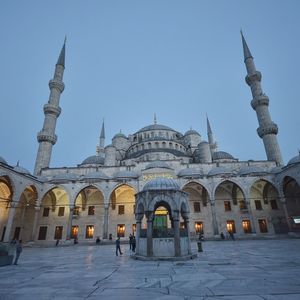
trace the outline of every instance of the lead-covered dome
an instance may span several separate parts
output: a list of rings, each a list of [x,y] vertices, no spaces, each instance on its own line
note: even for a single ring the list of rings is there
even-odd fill
[[[176,181],[170,178],[164,178],[158,177],[146,183],[143,189],[143,191],[152,190],[180,190],[180,188]]]
[[[8,165],[7,164],[6,160],[2,157],[0,155],[0,163],[4,164]]]
[[[149,125],[144,127],[138,131],[136,132],[139,133],[144,131],[159,130],[168,130],[175,131],[175,130],[167,126],[159,124],[151,124],[153,125]]]
[[[195,130],[191,129],[187,131],[184,135],[184,136],[191,135],[196,135],[200,136],[200,134]]]
[[[220,175],[231,174],[232,172],[228,169],[224,167],[220,166],[221,167],[216,167],[210,170],[208,174],[208,176],[215,176]]]
[[[286,165],[290,165],[295,164],[300,162],[300,152],[298,155],[289,160],[288,164]]]
[[[235,160],[235,158],[230,154],[226,152],[222,151],[217,151],[213,153],[212,156],[213,161],[216,160]]]
[[[85,159],[82,163],[82,165],[92,165],[90,164],[104,165],[104,158],[98,155],[95,155],[91,156]]]
[[[30,172],[25,168],[18,165],[14,167],[13,170],[19,173],[24,174],[29,174],[30,176]]]
[[[145,171],[147,169],[155,168],[159,168],[172,169],[166,162],[162,161],[155,161],[150,163],[145,167]]]
[[[183,169],[178,172],[178,177],[197,178],[196,177],[204,176],[203,175],[203,171],[199,169],[193,168],[185,168],[187,169]]]

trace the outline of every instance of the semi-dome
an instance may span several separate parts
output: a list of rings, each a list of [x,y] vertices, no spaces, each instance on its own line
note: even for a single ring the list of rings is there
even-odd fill
[[[124,135],[126,134],[124,134],[120,132],[120,133],[115,134],[113,138],[113,139],[118,138],[123,138],[127,139],[128,138]]]
[[[264,170],[257,166],[245,166],[241,168],[238,173],[240,175],[256,174],[260,174],[265,173],[267,172],[265,171]]]
[[[104,158],[102,156],[96,155],[92,155],[94,156],[90,156],[83,161],[82,164],[83,165],[87,165],[94,164],[103,165],[104,163]]]
[[[67,172],[69,173],[64,173],[58,174],[53,176],[51,180],[56,181],[74,181],[79,179],[79,176],[73,173],[71,173]]]
[[[95,172],[91,172],[87,174],[82,178],[85,179],[102,179],[106,180],[111,178],[102,172],[100,171],[93,171]]]
[[[149,163],[145,168],[145,169],[158,168],[172,169],[166,162],[162,161],[156,161]]]
[[[228,169],[224,167],[220,166],[222,167],[216,167],[210,170],[208,174],[208,176],[213,176],[227,174],[232,174],[232,172]]]
[[[298,155],[289,160],[288,164],[287,165],[295,164],[300,162],[300,152]]]
[[[117,179],[126,179],[130,178],[134,179],[139,177],[139,176],[136,172],[132,171],[124,170],[125,171],[120,171],[116,173],[115,173],[113,177]]]
[[[201,136],[200,135],[196,130],[191,129],[187,131],[184,135],[185,136],[194,134],[195,135]]]
[[[179,176],[177,177],[198,177],[203,175],[203,171],[199,169],[193,168],[185,168],[187,169],[183,169],[179,171],[177,175]]]
[[[30,172],[25,168],[18,165],[14,167],[13,170],[19,173],[24,174],[30,174]]]
[[[234,157],[230,154],[226,152],[222,151],[217,151],[212,154],[212,159],[215,160],[219,160],[223,159],[221,160],[225,159],[234,160]]]
[[[136,132],[139,133],[144,131],[159,130],[168,130],[175,131],[175,130],[167,126],[158,124],[151,124],[153,125],[149,125],[144,127],[138,131]]]
[[[5,164],[7,164],[6,160],[2,157],[0,155],[0,163]]]
[[[143,191],[152,190],[180,190],[180,188],[176,181],[170,178],[162,178],[158,177],[146,183],[143,189]]]

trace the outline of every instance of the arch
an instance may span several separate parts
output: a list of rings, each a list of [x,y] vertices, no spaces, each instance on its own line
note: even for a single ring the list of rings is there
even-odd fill
[[[184,186],[180,189],[183,191],[188,193],[189,195],[188,200],[190,205],[191,204],[197,200],[201,202],[203,206],[206,206],[210,199],[209,198],[209,194],[207,188],[202,184],[194,180],[191,180],[184,184]]]

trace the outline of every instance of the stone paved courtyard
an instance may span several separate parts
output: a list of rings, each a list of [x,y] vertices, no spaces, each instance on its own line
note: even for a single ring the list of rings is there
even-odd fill
[[[122,245],[124,256],[115,257],[114,245],[103,245],[97,246],[77,245],[65,247],[41,248],[25,248],[17,266],[7,266],[0,268],[0,299],[128,299],[220,299],[224,300],[235,299],[255,300],[267,299],[300,300],[300,239],[279,239],[275,240],[212,241],[204,241],[203,246],[204,252],[199,254],[197,259],[183,262],[148,262],[132,260],[127,245]],[[196,242],[191,245],[196,252]]]

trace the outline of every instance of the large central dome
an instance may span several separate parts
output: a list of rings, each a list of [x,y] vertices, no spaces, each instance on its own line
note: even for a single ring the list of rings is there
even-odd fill
[[[153,125],[149,125],[144,127],[138,131],[136,132],[138,133],[146,131],[155,130],[168,130],[175,131],[175,130],[167,126],[159,124],[151,124]]]

